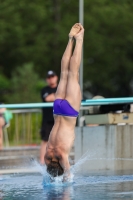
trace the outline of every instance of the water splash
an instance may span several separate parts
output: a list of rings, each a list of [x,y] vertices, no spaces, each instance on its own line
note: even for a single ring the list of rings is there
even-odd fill
[[[118,161],[122,161],[124,160],[129,161],[133,161],[133,159],[131,158],[115,158],[99,157],[99,156],[97,151],[93,152],[90,152],[89,150],[73,165],[72,165],[70,169],[71,177],[67,182],[63,182],[63,176],[54,177],[50,176],[51,175],[47,173],[46,166],[40,164],[34,159],[32,162],[37,169],[39,173],[41,173],[43,176],[43,186],[64,186],[69,185],[75,182],[76,181],[77,183],[78,172],[81,168],[83,164],[87,161],[96,161],[101,160],[114,161],[112,160]],[[97,158],[96,156],[97,154]]]
[[[37,160],[32,158],[31,163],[32,161],[32,165],[36,167],[39,173],[40,173],[44,176],[47,172],[46,171],[46,166],[45,165],[41,165]]]
[[[46,165],[42,165],[35,159],[30,160],[32,161],[32,165],[33,165],[37,168],[38,172],[42,174],[43,178],[43,186],[56,185],[62,184],[62,182],[63,176],[57,177],[54,178],[49,175],[51,174],[48,174],[46,169]]]
[[[54,177],[50,176],[51,175],[47,173],[46,166],[44,166],[40,164],[34,159],[33,158],[32,162],[37,168],[39,173],[40,172],[43,176],[43,185],[46,186],[62,186],[72,184],[74,181],[74,177],[76,173],[79,170],[83,163],[87,161],[87,160],[91,160],[91,159],[96,153],[97,152],[90,153],[89,149],[76,163],[76,164],[73,165],[70,170],[70,175],[71,173],[69,180],[67,182],[63,182],[63,176]]]
[[[43,184],[48,185],[51,183],[51,178],[49,174],[48,174],[46,169],[46,165],[42,165],[38,162],[37,161],[36,159],[32,159],[32,164],[37,168],[38,172],[42,174],[43,178]]]
[[[76,174],[80,169],[84,163],[88,160],[91,160],[94,155],[95,157],[96,153],[97,152],[92,152],[91,154],[89,150],[84,154],[83,154],[81,158],[73,165],[72,165],[70,170],[72,174]]]

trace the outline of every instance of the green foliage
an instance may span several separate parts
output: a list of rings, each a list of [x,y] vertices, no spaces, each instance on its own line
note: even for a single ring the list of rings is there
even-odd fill
[[[42,79],[38,80],[36,87],[38,92],[40,92],[41,91],[43,87],[47,85],[46,81]]]
[[[9,89],[9,80],[2,74],[0,74],[0,90],[1,92],[7,89],[8,87]]]
[[[133,94],[133,88],[130,87],[132,81],[133,65],[133,35],[132,31],[133,23],[133,14],[132,10],[133,6],[133,1],[109,1],[105,0],[97,1],[99,0],[88,1],[86,0],[85,3],[86,4],[85,9],[85,48],[84,46],[85,52],[84,59],[85,67],[85,80],[89,79],[91,87],[89,87],[94,94],[100,94],[106,97],[117,96],[128,96]]]
[[[0,74],[0,94],[1,98],[0,101],[3,102],[5,101],[5,96],[8,90],[9,86],[10,86],[9,81],[3,74]]]
[[[33,62],[37,68],[38,74],[39,72],[42,78],[44,74],[49,68],[54,68],[58,70],[60,66],[60,59],[63,51],[65,47],[65,43],[68,35],[68,31],[73,23],[78,20],[78,9],[79,8],[75,9],[77,15],[71,17],[71,21],[69,18],[69,13],[64,14],[64,10],[67,9],[73,11],[73,8],[78,5],[70,7],[70,3],[65,2],[61,2],[61,0],[46,1],[42,0],[36,0],[27,3],[27,0],[20,0],[19,3],[15,0],[6,0],[1,2],[0,7],[0,44],[2,48],[0,50],[0,58],[1,64],[3,68],[4,73],[9,76],[11,75],[11,70],[22,64],[29,62]],[[74,0],[70,0],[71,4],[74,5]]]
[[[55,70],[59,75],[60,69],[60,60],[67,43],[67,37],[70,29],[73,24],[78,21],[78,12],[79,10],[78,5],[79,1],[69,0],[46,0],[48,1],[40,0],[36,0],[29,2],[25,0],[19,0],[19,4],[17,0],[6,0],[1,2],[0,7],[1,12],[0,13],[0,63],[1,71],[6,77],[10,78],[13,71],[26,63],[31,63],[35,66],[36,72],[39,76],[40,80],[44,79],[46,71],[50,69]],[[133,95],[132,81],[133,65],[133,5],[133,1],[129,0],[115,0],[110,1],[106,0],[84,0],[84,23],[85,29],[84,52],[84,79],[85,89],[89,91],[94,95],[99,94],[106,97],[127,96]],[[17,102],[18,97],[16,97],[15,102]]]
[[[21,103],[32,102],[36,102],[40,101],[39,94],[37,90],[37,83],[39,79],[38,76],[34,70],[32,64],[26,64],[24,65],[19,67],[12,73],[11,86],[11,92],[12,94],[9,98],[9,94],[7,97],[7,101],[10,103]]]

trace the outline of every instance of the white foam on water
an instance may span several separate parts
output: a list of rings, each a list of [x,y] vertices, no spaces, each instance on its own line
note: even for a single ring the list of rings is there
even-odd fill
[[[125,192],[118,192],[114,194],[119,195],[124,195],[127,194],[125,195],[132,194],[133,196],[133,191],[129,191]]]
[[[5,176],[1,175],[0,175],[0,181],[2,181],[7,180],[11,178],[12,177],[8,175],[8,176],[3,175]]]

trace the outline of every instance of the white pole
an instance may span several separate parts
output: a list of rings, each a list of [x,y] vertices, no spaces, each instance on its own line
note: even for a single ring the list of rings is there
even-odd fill
[[[84,0],[79,0],[79,21],[84,27]],[[82,95],[83,93],[83,49],[82,52],[81,62],[80,71],[80,84]]]
[[[79,0],[79,21],[84,27],[84,0]],[[81,64],[80,66],[79,77],[80,86],[82,95],[83,95],[83,49],[82,49]],[[78,120],[78,124],[80,127],[80,119],[82,115],[82,111],[80,109]]]

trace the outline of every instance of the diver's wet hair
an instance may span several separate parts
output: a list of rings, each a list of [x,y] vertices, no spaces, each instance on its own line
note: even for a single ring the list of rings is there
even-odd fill
[[[60,162],[57,162],[51,161],[49,165],[47,167],[47,171],[50,175],[54,177],[59,176],[61,176],[64,172],[64,171],[60,164],[58,163]]]

